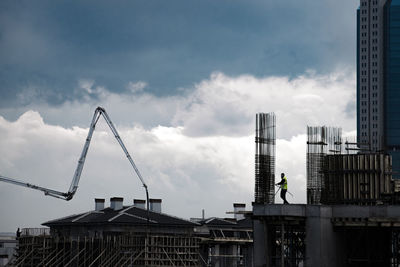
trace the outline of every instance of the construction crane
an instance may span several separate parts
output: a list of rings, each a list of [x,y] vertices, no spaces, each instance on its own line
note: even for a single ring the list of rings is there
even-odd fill
[[[51,189],[46,188],[28,183],[17,180],[0,175],[0,181],[34,189],[44,192],[44,194],[50,196],[68,201],[72,199],[78,188],[79,182],[83,168],[90,144],[92,136],[94,132],[96,124],[101,116],[104,118],[125,154],[133,168],[140,180],[146,192],[147,204],[147,210],[149,210],[149,197],[148,188],[142,176],[119,135],[116,129],[104,108],[100,107],[97,107],[94,113],[93,117],[87,137],[76,169],[68,192],[62,192]]]

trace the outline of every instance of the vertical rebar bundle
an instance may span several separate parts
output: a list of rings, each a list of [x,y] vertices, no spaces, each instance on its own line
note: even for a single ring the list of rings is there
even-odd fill
[[[307,204],[320,204],[321,198],[321,193],[324,186],[324,176],[323,172],[324,168],[324,156],[328,154],[340,154],[342,150],[342,133],[341,128],[321,126],[315,127],[307,126]]]
[[[276,135],[276,119],[274,113],[258,113],[256,116],[256,132],[255,141],[256,145],[255,160],[255,203],[261,203],[274,204],[275,189],[274,187],[275,181],[275,157]]]

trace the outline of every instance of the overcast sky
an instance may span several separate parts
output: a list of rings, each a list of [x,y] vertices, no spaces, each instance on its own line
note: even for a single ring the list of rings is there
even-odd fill
[[[306,125],[341,126],[347,135],[355,135],[355,106],[356,16],[357,0],[268,0],[130,1],[5,1],[0,2],[0,156],[0,174],[61,191],[68,190],[96,106],[105,107],[120,133],[149,187],[150,197],[163,199],[162,209],[169,214],[185,218],[201,216],[201,210],[205,209],[206,216],[231,216],[224,213],[233,210],[232,202],[244,202],[249,210],[254,197],[254,146],[255,113],[260,112],[275,112],[277,119],[277,160],[276,173],[286,172],[294,198],[289,196],[289,202],[306,203],[305,159],[306,155]],[[0,231],[15,231],[16,227],[37,227],[45,221],[93,209],[95,197],[107,198],[121,196],[128,205],[135,198],[146,198],[139,181],[104,121],[100,120],[92,141],[77,193],[74,198],[68,202],[44,196],[41,192],[0,182]]]

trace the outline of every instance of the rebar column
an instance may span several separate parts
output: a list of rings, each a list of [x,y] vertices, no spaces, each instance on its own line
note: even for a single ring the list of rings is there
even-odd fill
[[[342,150],[342,133],[341,128],[321,126],[315,127],[307,126],[307,204],[321,204],[321,193],[323,188],[325,187],[324,182],[324,176],[323,172],[324,168],[324,157],[328,154],[340,154]]]
[[[256,145],[255,152],[255,203],[261,203],[274,204],[275,164],[275,157],[276,135],[276,119],[274,113],[258,113],[256,116],[256,128],[255,141]]]

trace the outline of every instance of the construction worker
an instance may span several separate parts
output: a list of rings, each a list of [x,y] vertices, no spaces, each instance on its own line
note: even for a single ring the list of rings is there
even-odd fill
[[[19,239],[21,234],[20,228],[18,228],[16,232],[16,238]]]
[[[281,173],[281,181],[275,185],[279,185],[281,189],[280,197],[281,197],[284,202],[284,204],[288,204],[290,203],[286,200],[287,184],[287,178],[286,178],[284,173]]]

